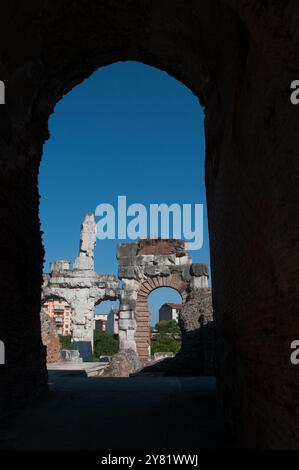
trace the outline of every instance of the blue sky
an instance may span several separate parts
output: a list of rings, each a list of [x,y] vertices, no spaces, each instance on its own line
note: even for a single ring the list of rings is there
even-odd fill
[[[196,97],[181,83],[158,69],[135,62],[120,62],[100,69],[64,97],[57,105],[49,123],[51,137],[44,147],[39,179],[39,190],[41,195],[40,212],[46,256],[44,270],[48,271],[50,261],[57,259],[74,259],[78,254],[80,225],[85,213],[94,211],[98,204],[109,203],[117,207],[117,195],[126,195],[128,204],[141,203],[147,207],[152,203],[204,204],[204,244],[200,250],[190,252],[195,262],[209,263],[209,249],[204,180],[204,148],[203,111]],[[117,273],[116,246],[119,240],[103,240],[97,242],[95,254],[95,268],[98,273]],[[152,294],[156,299],[152,307],[156,317],[159,306],[165,302],[177,302],[177,292],[160,289],[158,294]]]

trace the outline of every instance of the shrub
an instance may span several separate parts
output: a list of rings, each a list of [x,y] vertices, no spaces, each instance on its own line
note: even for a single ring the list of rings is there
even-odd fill
[[[162,320],[156,324],[155,329],[156,330],[158,334],[170,336],[174,338],[175,338],[181,335],[180,327],[179,326],[176,320]]]

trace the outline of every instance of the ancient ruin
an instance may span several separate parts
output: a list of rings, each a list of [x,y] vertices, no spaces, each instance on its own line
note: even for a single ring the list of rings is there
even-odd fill
[[[120,349],[136,349],[140,358],[146,360],[150,358],[150,319],[147,300],[148,295],[154,290],[160,287],[171,287],[180,293],[184,304],[193,289],[208,287],[208,273],[206,265],[192,264],[192,259],[188,254],[186,244],[180,240],[164,240],[150,239],[139,241],[138,243],[122,244],[118,246],[118,260],[119,266],[118,275],[122,282],[119,329]]]
[[[49,138],[48,119],[58,101],[75,86],[100,67],[122,60],[136,60],[162,69],[189,87],[205,108],[206,179],[216,344],[217,379],[219,394],[227,423],[242,447],[275,448],[299,448],[298,386],[299,368],[290,363],[290,344],[297,338],[299,330],[298,301],[298,230],[296,224],[298,208],[298,107],[290,102],[290,84],[298,78],[299,62],[297,38],[299,15],[297,1],[227,0],[139,0],[90,0],[75,2],[46,0],[42,2],[5,2],[1,5],[0,28],[2,37],[0,63],[1,80],[5,83],[5,105],[0,106],[0,198],[1,202],[0,265],[1,309],[0,324],[1,340],[5,345],[6,364],[0,368],[0,416],[28,403],[47,389],[45,351],[41,341],[40,298],[44,252],[39,217],[38,173],[45,140]],[[79,277],[78,282],[87,282]],[[72,278],[76,282],[75,271]]]

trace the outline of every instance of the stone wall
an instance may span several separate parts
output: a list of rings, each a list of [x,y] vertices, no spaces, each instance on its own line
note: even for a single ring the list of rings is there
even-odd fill
[[[61,348],[59,338],[56,329],[56,325],[54,319],[50,317],[44,309],[41,309],[41,328],[42,344],[46,347],[47,357],[47,364],[58,362],[60,359],[60,354]]]
[[[70,262],[66,260],[61,260],[51,263],[51,272],[44,275],[44,281],[42,289],[42,299],[55,298],[60,298],[66,300],[71,307],[72,325],[72,348],[78,350],[83,360],[88,361],[92,360],[93,342],[93,323],[96,305],[105,300],[117,300],[119,297],[119,290],[118,283],[114,275],[98,274],[94,271],[94,250],[96,243],[96,226],[93,214],[87,214],[81,226],[80,244],[79,255],[75,260],[73,270],[70,265]]]
[[[176,361],[181,364],[179,368],[185,369],[185,373],[204,375],[215,375],[215,340],[213,320],[212,295],[210,288],[192,290],[188,301],[183,307],[179,316],[179,322],[182,333],[182,346],[177,356]]]
[[[210,288],[198,288],[193,290],[189,293],[188,298],[179,314],[179,325],[181,330],[182,342],[180,351],[173,357],[169,357],[163,358],[163,352],[161,355],[162,360],[153,360],[150,364],[145,364],[140,373],[156,373],[166,375],[197,375],[206,376],[215,375],[215,335],[213,319],[212,294]],[[192,265],[200,272],[206,272],[206,265]]]

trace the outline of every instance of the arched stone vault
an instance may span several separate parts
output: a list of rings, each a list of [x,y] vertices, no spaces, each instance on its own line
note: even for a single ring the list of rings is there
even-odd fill
[[[296,2],[228,0],[102,0],[87,0],[80,2],[46,0],[29,2],[12,1],[1,5],[0,28],[1,35],[0,78],[5,83],[6,103],[0,107],[0,145],[1,257],[0,270],[1,304],[0,331],[6,346],[7,367],[1,369],[1,412],[15,408],[17,400],[26,401],[46,387],[45,357],[40,338],[40,293],[42,282],[43,251],[38,213],[38,195],[37,178],[43,143],[48,136],[48,118],[60,98],[99,67],[121,60],[137,60],[162,69],[189,87],[205,107],[206,159],[206,177],[218,366],[218,384],[227,419],[244,446],[256,447],[299,447],[298,416],[292,411],[299,405],[292,384],[298,383],[299,369],[289,363],[289,346],[299,328],[298,305],[298,259],[297,234],[293,224],[298,198],[298,109],[290,104],[288,89],[299,69],[297,46],[298,9]]]
[[[192,260],[183,241],[179,240],[147,239],[135,243],[119,245],[117,254],[119,266],[118,273],[122,283],[120,310],[119,331],[120,349],[135,349],[142,360],[148,360],[150,356],[150,346],[151,338],[150,321],[147,300],[148,294],[159,287],[170,287],[178,291],[181,295],[183,303],[187,300],[189,294],[193,289],[204,288],[208,287],[208,271],[206,265],[198,264],[192,264]]]

